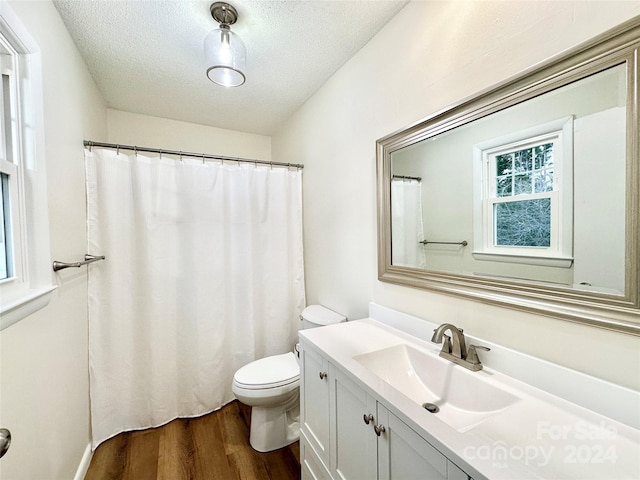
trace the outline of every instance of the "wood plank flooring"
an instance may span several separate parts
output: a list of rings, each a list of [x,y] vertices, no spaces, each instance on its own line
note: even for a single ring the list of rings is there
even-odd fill
[[[191,419],[177,419],[161,427],[140,431],[122,433],[102,443],[95,451],[85,480],[299,480],[300,474],[299,447],[297,443],[279,450],[263,454],[252,449],[249,444],[250,408],[234,401],[218,411],[202,417]]]

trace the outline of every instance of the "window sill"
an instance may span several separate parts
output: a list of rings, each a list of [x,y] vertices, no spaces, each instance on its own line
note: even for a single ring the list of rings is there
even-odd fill
[[[48,304],[52,296],[53,291],[57,288],[55,285],[48,286],[30,290],[21,298],[9,304],[0,306],[0,331],[43,308]]]
[[[473,252],[472,255],[476,260],[523,264],[549,267],[564,268],[570,268],[573,263],[573,257],[550,257],[538,256],[516,255],[497,253]]]

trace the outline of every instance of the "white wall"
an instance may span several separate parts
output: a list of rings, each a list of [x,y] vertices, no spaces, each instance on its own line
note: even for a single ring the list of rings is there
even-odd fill
[[[574,192],[576,201],[574,207],[574,285],[585,282],[590,285],[609,287],[603,291],[624,293],[625,255],[625,202],[626,198],[625,179],[626,174],[625,163],[626,108],[618,107],[577,119],[574,124],[575,133],[574,142],[574,157],[581,160],[574,164]],[[601,142],[604,137],[607,141]]]
[[[400,129],[608,29],[640,13],[640,2],[586,1],[547,2],[538,1],[420,2],[410,2],[388,25],[334,75],[304,106],[294,114],[273,139],[273,156],[284,162],[304,162],[305,256],[308,303],[322,303],[353,318],[366,317],[369,300],[436,322],[449,321],[478,336],[632,388],[640,389],[640,338],[406,287],[382,283],[377,280],[375,187],[375,140]]]
[[[11,448],[0,462],[0,476],[3,480],[26,479],[71,479],[74,475],[90,437],[89,418],[86,267],[52,274],[58,286],[50,305],[2,331],[0,335],[0,406],[1,426],[11,430],[13,438]],[[65,27],[52,3],[12,1],[10,5],[39,45],[42,53],[45,134],[51,247],[52,260],[77,261],[86,253],[86,222],[83,153],[82,141],[86,137],[106,141],[106,107]]]
[[[125,112],[118,110],[108,109],[108,139],[110,143],[158,148],[196,153],[205,153],[226,156],[260,160],[271,160],[271,137],[267,136],[240,132],[161,118]]]

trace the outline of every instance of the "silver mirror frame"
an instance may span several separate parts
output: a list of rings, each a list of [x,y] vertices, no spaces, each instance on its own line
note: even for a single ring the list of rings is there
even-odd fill
[[[377,143],[378,275],[380,281],[420,288],[457,296],[615,331],[640,336],[640,139],[639,124],[640,30],[640,16],[635,18],[601,35],[474,96],[451,106],[401,130],[379,139]],[[522,102],[613,66],[625,63],[627,72],[627,135],[626,184],[625,291],[623,295],[603,294],[530,282],[523,282],[394,266],[391,261],[391,156],[396,151]]]

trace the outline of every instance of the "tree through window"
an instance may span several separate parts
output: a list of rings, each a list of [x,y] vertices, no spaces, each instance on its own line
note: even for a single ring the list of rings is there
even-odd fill
[[[498,246],[549,247],[551,243],[551,198],[536,198],[524,200],[524,197],[553,191],[554,179],[554,166],[553,143],[546,143],[498,155],[495,158],[495,183],[496,187],[495,196],[504,201],[495,203],[493,213],[495,229],[494,244]]]

